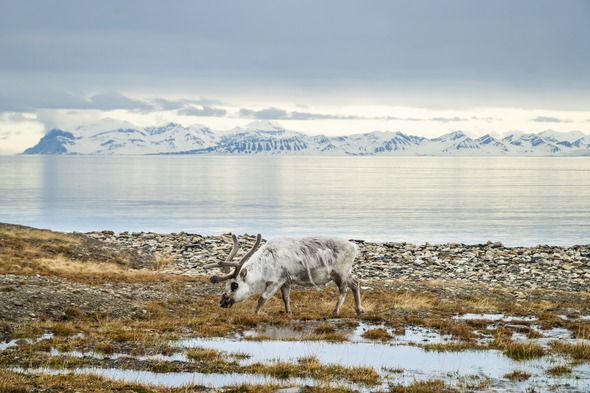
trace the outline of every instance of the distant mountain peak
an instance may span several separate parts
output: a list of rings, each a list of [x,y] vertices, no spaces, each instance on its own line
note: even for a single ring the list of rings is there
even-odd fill
[[[285,129],[282,125],[274,121],[258,120],[225,132],[214,132],[206,126],[198,124],[187,127],[175,122],[170,122],[160,126],[139,128],[130,123],[107,118],[101,121],[78,127],[73,132],[57,129],[51,130],[33,147],[26,150],[23,154],[71,154],[124,155],[135,154],[229,154],[252,155],[423,155],[468,155],[472,156],[491,155],[534,155],[538,156],[561,155],[590,155],[590,136],[578,131],[566,133],[546,130],[538,134],[516,131],[503,138],[493,137],[490,133],[475,139],[468,136],[460,129],[432,139],[406,134],[400,131],[376,131],[342,136],[310,135]]]
[[[23,154],[41,154],[46,155],[61,154],[65,154],[69,153],[67,146],[74,143],[75,137],[71,132],[64,131],[60,129],[56,128],[52,129],[41,138],[38,144],[25,150]]]
[[[77,126],[74,130],[77,134],[89,134],[120,129],[134,129],[139,127],[127,121],[118,120],[108,117],[107,117],[100,120],[86,124]]]
[[[552,141],[559,142],[568,142],[572,143],[588,136],[582,132],[577,130],[568,132],[560,132],[549,129],[537,134],[541,137]]]
[[[287,130],[281,124],[275,121],[267,120],[256,120],[246,125],[243,129],[250,130],[261,130],[266,131],[283,130]]]
[[[439,137],[431,139],[431,140],[436,142],[443,141],[451,141],[466,137],[468,136],[462,131],[458,130],[443,135]]]

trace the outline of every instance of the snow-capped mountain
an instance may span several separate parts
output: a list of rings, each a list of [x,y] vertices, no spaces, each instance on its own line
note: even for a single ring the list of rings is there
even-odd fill
[[[286,129],[278,123],[267,121],[256,121],[244,127],[237,127],[227,131],[215,132],[203,125],[194,125],[186,127],[176,123],[170,123],[162,126],[140,128],[126,122],[106,119],[100,122],[79,127],[72,131],[53,129],[42,138],[37,145],[26,150],[23,154],[87,154],[110,155],[171,154],[308,155],[452,155],[476,156],[529,155],[541,156],[554,155],[590,155],[590,136],[578,131],[563,133],[547,130],[538,134],[515,132],[501,139],[495,138],[489,134],[473,139],[461,131],[456,131],[431,139],[406,134],[402,132],[380,131],[343,136],[309,135],[296,131]]]
[[[36,146],[25,150],[24,154],[63,154],[132,155],[170,153],[175,153],[198,149],[205,149],[215,145],[217,137],[210,129],[202,125],[193,125],[186,128],[179,124],[171,123],[158,127],[147,127],[142,129],[125,122],[117,122],[107,119],[96,124],[78,127],[72,132],[57,129],[53,129],[44,136]]]

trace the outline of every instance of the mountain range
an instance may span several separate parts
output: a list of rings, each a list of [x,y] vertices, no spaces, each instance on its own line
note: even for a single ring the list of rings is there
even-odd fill
[[[379,131],[343,136],[308,135],[301,132],[288,130],[276,122],[268,121],[256,121],[244,127],[237,127],[229,131],[215,132],[203,125],[194,125],[186,127],[176,123],[170,123],[163,126],[139,128],[129,123],[108,119],[96,123],[78,127],[73,130],[52,129],[34,146],[25,150],[23,154],[64,154],[109,155],[179,154],[252,155],[401,155],[450,156],[454,155],[475,156],[503,156],[520,155],[543,156],[590,156],[590,136],[579,131],[559,132],[548,130],[538,133],[515,132],[501,138],[496,138],[489,134],[473,139],[461,131],[455,131],[432,139],[411,135],[398,131]]]

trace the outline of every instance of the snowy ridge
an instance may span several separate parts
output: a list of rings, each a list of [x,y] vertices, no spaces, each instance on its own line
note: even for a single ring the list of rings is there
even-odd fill
[[[564,133],[548,130],[538,134],[517,132],[500,139],[487,134],[476,139],[471,138],[461,131],[456,131],[431,139],[406,134],[402,132],[380,131],[343,136],[330,137],[323,135],[312,136],[296,131],[286,129],[278,123],[269,121],[258,121],[223,132],[214,132],[203,124],[186,127],[176,123],[170,123],[162,126],[140,128],[126,122],[105,119],[97,123],[78,127],[73,131],[54,129],[49,132],[34,146],[26,150],[23,154],[86,154],[109,155],[178,154],[259,155],[413,155],[452,156],[456,155],[473,156],[524,155],[546,156],[557,155],[590,156],[590,136],[579,131]]]

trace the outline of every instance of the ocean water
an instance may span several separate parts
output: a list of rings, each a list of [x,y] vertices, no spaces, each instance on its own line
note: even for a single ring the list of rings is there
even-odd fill
[[[267,238],[279,235],[335,235],[364,240],[418,243],[440,243],[453,242],[471,244],[499,241],[509,246],[545,244],[559,245],[590,244],[590,158],[578,157],[253,157],[227,156],[142,156],[120,157],[82,156],[0,156],[0,221],[69,232],[103,230],[124,231],[185,232],[202,234],[239,233],[261,233]]]

